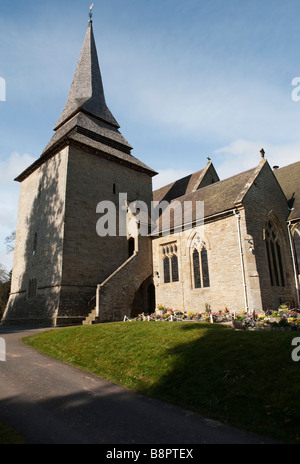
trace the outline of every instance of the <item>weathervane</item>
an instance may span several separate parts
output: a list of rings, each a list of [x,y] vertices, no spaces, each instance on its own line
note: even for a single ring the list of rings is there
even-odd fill
[[[90,6],[90,10],[89,15],[90,21],[92,21],[93,14],[92,11],[94,4],[94,3]]]

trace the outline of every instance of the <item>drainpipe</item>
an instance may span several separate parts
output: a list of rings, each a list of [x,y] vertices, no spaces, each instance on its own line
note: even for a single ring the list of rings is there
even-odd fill
[[[295,283],[297,298],[297,306],[300,307],[299,292],[299,286],[297,272],[295,256],[292,240],[291,229],[290,231],[291,221],[288,221],[288,226],[287,224],[289,240],[292,258],[294,275]]]
[[[101,285],[99,284],[97,285],[96,296],[96,317],[99,317],[100,309],[100,289]]]
[[[238,233],[239,247],[241,262],[242,275],[243,285],[244,294],[245,308],[246,313],[248,313],[248,308],[249,310],[248,304],[247,291],[245,275],[244,263],[242,246],[241,241],[240,219],[240,215],[238,211],[234,209],[233,213],[237,220],[237,227]]]

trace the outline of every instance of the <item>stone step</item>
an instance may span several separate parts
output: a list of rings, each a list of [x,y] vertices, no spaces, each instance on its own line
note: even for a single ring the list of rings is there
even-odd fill
[[[90,325],[95,324],[99,322],[99,318],[97,318],[96,313],[96,308],[94,308],[87,317],[83,320],[82,325]]]

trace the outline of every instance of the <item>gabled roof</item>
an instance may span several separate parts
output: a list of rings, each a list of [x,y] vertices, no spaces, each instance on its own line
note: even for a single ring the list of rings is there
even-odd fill
[[[198,190],[175,199],[169,205],[160,216],[158,221],[159,225],[159,230],[163,232],[163,217],[167,218],[170,217],[170,226],[171,230],[175,227],[180,227],[183,223],[182,213],[185,212],[188,218],[192,218],[194,222],[196,219],[196,202],[204,202],[204,220],[223,213],[226,214],[240,205],[248,191],[266,162],[266,160],[262,160],[256,168],[251,169],[221,181],[206,186]],[[178,207],[173,206],[177,203]],[[171,210],[174,208],[174,214]]]
[[[299,220],[300,218],[300,161],[281,168],[279,168],[274,170],[275,177],[276,177],[287,199],[291,211],[288,219],[292,221]]]
[[[208,184],[219,181],[219,178],[211,162],[208,162],[205,168],[194,173],[184,177],[158,189],[153,192],[153,200],[161,202],[161,201],[165,201],[169,202],[183,195],[191,193]],[[207,180],[205,177],[210,170],[211,172],[211,179]]]

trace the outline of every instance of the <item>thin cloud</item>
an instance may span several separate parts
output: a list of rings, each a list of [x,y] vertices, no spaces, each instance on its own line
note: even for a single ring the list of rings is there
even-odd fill
[[[235,140],[226,146],[215,150],[217,168],[220,177],[226,178],[245,170],[255,167],[259,163],[261,158],[260,151],[263,148],[265,152],[265,156],[271,167],[276,165],[282,167],[300,160],[300,143],[288,144],[270,144],[261,139],[256,141],[251,140],[239,139],[240,140]]]

